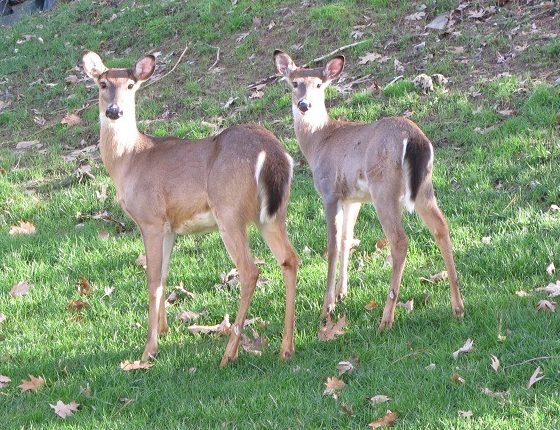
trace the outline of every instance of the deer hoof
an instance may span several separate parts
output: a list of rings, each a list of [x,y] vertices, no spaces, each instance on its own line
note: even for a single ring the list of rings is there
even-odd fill
[[[457,307],[453,309],[453,314],[456,319],[462,319],[464,316],[464,308],[462,307]]]
[[[282,346],[280,352],[280,359],[281,361],[285,361],[291,358],[294,354],[295,349],[294,348],[293,344],[292,344],[288,346]]]
[[[340,290],[337,294],[337,301],[341,301],[345,299],[346,298],[348,294],[347,290]]]
[[[335,309],[335,303],[331,303],[329,304],[325,304],[323,307],[323,309],[321,315],[321,319],[325,319],[329,316],[332,315]]]
[[[166,335],[169,331],[169,326],[166,324],[163,326],[158,327],[158,334],[161,335]]]
[[[144,351],[141,358],[141,361],[150,361],[154,359],[157,353],[157,348],[147,347],[149,346],[147,346]]]
[[[393,324],[393,320],[388,320],[382,319],[378,329],[379,332],[382,332],[387,331],[391,329]]]

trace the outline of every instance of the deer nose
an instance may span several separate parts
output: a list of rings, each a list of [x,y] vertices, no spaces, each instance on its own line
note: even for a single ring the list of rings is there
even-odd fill
[[[106,112],[106,116],[111,119],[115,120],[119,118],[123,115],[123,111],[119,109],[120,108],[116,105],[112,104],[107,108]]]
[[[302,112],[305,112],[311,108],[311,103],[304,99],[303,99],[299,101],[297,105],[298,109]]]

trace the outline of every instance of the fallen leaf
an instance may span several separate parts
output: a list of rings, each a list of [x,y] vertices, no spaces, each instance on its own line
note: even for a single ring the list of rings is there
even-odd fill
[[[457,359],[460,354],[463,353],[467,353],[472,351],[474,343],[472,339],[468,338],[465,342],[465,344],[460,348],[452,354],[454,359]]]
[[[25,380],[22,380],[22,383],[17,387],[21,389],[21,392],[30,391],[32,391],[37,392],[45,383],[45,379],[41,377],[36,377],[32,375],[29,375],[29,379]]]
[[[120,363],[120,368],[124,371],[129,372],[127,371],[140,370],[144,370],[148,369],[153,366],[154,363],[149,361],[142,361],[138,360],[131,362],[128,359]]]
[[[500,362],[498,358],[494,355],[492,355],[490,356],[491,360],[491,364],[490,364],[492,368],[495,372],[498,372],[500,366]]]
[[[79,394],[82,395],[86,397],[90,397],[92,393],[89,382],[88,384],[87,382],[85,387],[80,387],[80,391]]]
[[[426,28],[437,30],[444,30],[448,23],[450,14],[451,13],[447,12],[440,15],[433,19],[430,23],[426,25]]]
[[[551,283],[544,287],[537,288],[533,290],[538,292],[541,291],[548,293],[549,297],[553,297],[560,296],[560,280],[559,280],[555,283]]]
[[[378,250],[382,250],[387,247],[388,243],[388,241],[386,238],[382,238],[382,239],[377,240],[376,245],[376,249]]]
[[[9,233],[11,235],[25,234],[29,234],[30,235],[35,234],[36,230],[35,226],[32,223],[24,221],[19,221],[19,226],[11,226]]]
[[[490,236],[483,236],[481,240],[483,244],[490,244],[492,239]],[[487,128],[486,130],[488,130]],[[482,134],[484,134],[483,132]]]
[[[276,26],[275,20],[274,22],[272,19],[267,27],[268,30],[270,30]]]
[[[77,114],[71,113],[67,113],[65,117],[61,120],[61,124],[66,124],[70,126],[73,126],[81,123],[81,119]]]
[[[476,9],[468,12],[467,14],[469,18],[474,19],[480,19],[484,16],[486,12],[484,8],[480,8],[482,9]]]
[[[453,373],[451,377],[452,382],[456,383],[457,384],[463,384],[465,383],[465,379],[458,374],[457,373]]]
[[[399,302],[398,301],[397,306],[402,307],[409,313],[413,311],[414,305],[414,301],[415,300],[411,299],[407,301],[403,303],[404,302]]]
[[[73,312],[77,312],[90,308],[89,304],[80,300],[73,300],[68,304],[67,309],[68,311]]]
[[[522,290],[518,290],[514,293],[520,297],[524,297],[528,296],[528,295],[527,291],[520,289]]]
[[[482,393],[488,396],[496,398],[503,398],[508,395],[509,395],[509,391],[501,392],[495,392],[485,387],[482,387],[481,390]]]
[[[35,147],[40,147],[41,145],[39,141],[38,140],[34,140],[32,141],[22,141],[16,144],[16,150],[24,150],[29,149]]]
[[[355,363],[352,359],[347,361],[342,361],[337,364],[336,367],[339,372],[339,376],[343,375],[345,373],[352,373],[355,367]]]
[[[251,32],[246,32],[242,33],[237,37],[236,42],[239,43],[243,41],[250,33]]]
[[[65,82],[73,84],[77,84],[79,80],[77,76],[75,75],[70,75],[65,78]]]
[[[330,316],[327,319],[326,324],[320,328],[318,336],[320,340],[325,341],[334,340],[336,337],[345,334],[344,330],[347,326],[346,317],[344,316],[342,317],[336,322],[333,321]]]
[[[351,33],[351,37],[355,40],[361,39],[363,37],[364,33],[361,31],[357,30],[353,30]]]
[[[405,20],[412,21],[416,21],[420,20],[426,16],[426,13],[422,11],[421,12],[417,12],[406,16],[405,19]]]
[[[261,355],[263,350],[266,346],[266,340],[261,337],[256,330],[252,329],[252,336],[248,336],[243,333],[241,336],[241,341],[240,343],[242,348],[246,351],[252,353],[256,355]]]
[[[74,401],[73,401],[68,404],[64,404],[60,399],[55,405],[51,404],[49,405],[54,409],[54,413],[60,417],[60,418],[65,419],[70,416],[78,409],[79,405],[79,404]]]
[[[28,294],[30,289],[33,288],[33,285],[23,281],[13,285],[11,290],[10,292],[11,296],[15,298],[17,297],[21,297]]]
[[[527,388],[531,388],[534,384],[544,378],[544,374],[543,374],[541,369],[540,366],[536,368],[536,369],[530,378],[530,379],[528,383]]]
[[[364,307],[366,310],[370,310],[370,311],[375,309],[379,306],[377,302],[374,300],[372,300],[368,302]]]
[[[509,117],[513,115],[515,112],[514,110],[510,109],[506,109],[502,110],[499,110],[498,113],[503,116],[505,117]]]
[[[537,311],[541,310],[549,312],[555,312],[556,306],[557,306],[556,302],[545,300],[541,300],[537,303],[536,307]]]
[[[353,407],[343,402],[340,403],[339,408],[340,412],[341,412],[349,416],[353,416],[354,414]]]
[[[231,330],[231,325],[229,321],[229,316],[227,313],[224,317],[223,321],[219,324],[214,325],[210,326],[200,325],[193,325],[186,327],[190,332],[194,334],[199,333],[203,334],[216,333],[220,335],[226,335],[230,334]]]
[[[188,311],[183,311],[178,314],[178,318],[184,323],[189,323],[199,318],[201,314],[193,311],[186,310]]]
[[[106,230],[100,230],[98,233],[98,237],[102,240],[108,240],[110,236],[109,232]]]
[[[472,411],[471,410],[467,411],[463,411],[459,410],[458,413],[459,417],[462,418],[469,418],[473,416],[474,415]]]
[[[104,295],[101,297],[107,297],[113,294],[113,293],[115,289],[114,287],[110,287],[108,286],[104,288]]]
[[[394,61],[394,67],[395,73],[399,74],[403,74],[405,70],[404,66],[403,65],[399,60],[395,58]]]
[[[429,365],[425,367],[425,371],[426,370],[430,371],[435,370],[436,366],[436,364],[434,363],[430,363]]]
[[[434,90],[433,81],[431,77],[423,73],[415,77],[412,81],[415,87],[422,91],[423,94],[428,94],[429,92]]]
[[[328,377],[326,382],[325,383],[326,389],[324,390],[323,395],[329,395],[336,399],[336,393],[337,391],[342,389],[346,384],[341,380],[334,376],[332,377]]]
[[[101,187],[101,190],[99,191],[96,190],[96,199],[101,202],[103,202],[106,200],[107,196],[107,187],[104,183]]]
[[[8,385],[11,381],[12,380],[8,377],[3,375],[0,375],[0,388],[3,388]]]
[[[183,282],[180,282],[179,285],[175,286],[173,290],[169,295],[166,300],[166,304],[170,305],[184,298],[193,299],[196,297],[195,293],[188,291],[184,286]]]
[[[369,62],[371,62],[379,59],[383,57],[382,55],[374,52],[370,53],[366,53],[364,56],[360,57],[360,59],[358,62],[358,64],[366,64]]]
[[[546,270],[547,274],[551,276],[555,273],[555,267],[553,262],[552,262],[547,266]]]
[[[81,295],[89,295],[91,292],[91,285],[88,279],[82,276],[81,276],[78,281],[77,286],[78,293]]]
[[[374,429],[386,427],[389,427],[393,425],[398,417],[396,413],[389,410],[388,409],[386,413],[383,417],[376,420],[367,425],[373,429]]]
[[[383,395],[376,395],[368,399],[374,405],[390,401],[391,399],[390,397]]]
[[[144,254],[139,254],[139,255],[135,261],[136,264],[140,266],[145,270],[147,269],[147,262],[146,255]]]

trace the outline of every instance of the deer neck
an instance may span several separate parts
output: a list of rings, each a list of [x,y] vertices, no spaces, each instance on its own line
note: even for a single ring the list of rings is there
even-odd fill
[[[115,180],[118,175],[125,167],[132,154],[138,151],[142,144],[142,135],[137,128],[134,109],[131,109],[122,117],[117,120],[111,120],[105,116],[104,112],[100,112],[100,151],[102,160],[111,177]]]
[[[309,160],[309,157],[312,157],[317,148],[320,143],[319,137],[331,122],[326,109],[324,105],[314,107],[303,115],[296,106],[292,106],[295,132],[300,148],[304,156]]]

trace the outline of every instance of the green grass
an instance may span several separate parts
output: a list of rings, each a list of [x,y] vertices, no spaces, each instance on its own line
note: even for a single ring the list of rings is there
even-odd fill
[[[390,409],[399,413],[396,429],[559,429],[560,322],[557,313],[538,313],[534,306],[543,294],[515,295],[557,280],[544,272],[550,261],[559,267],[560,213],[548,209],[560,202],[558,175],[560,151],[556,114],[560,109],[560,93],[544,75],[557,69],[558,43],[553,41],[512,61],[509,77],[496,67],[494,51],[510,44],[506,34],[493,33],[493,27],[457,23],[462,34],[439,40],[433,33],[428,38],[433,60],[426,62],[426,73],[443,73],[451,78],[450,86],[422,96],[409,84],[426,53],[411,53],[410,46],[420,42],[413,24],[401,19],[416,10],[416,3],[395,4],[384,0],[313,1],[308,7],[295,0],[267,2],[210,0],[203,2],[61,2],[48,14],[30,16],[11,29],[0,28],[0,94],[11,93],[11,104],[0,112],[0,260],[0,311],[8,318],[0,324],[0,374],[9,376],[13,383],[0,390],[0,421],[5,429],[272,428],[363,428]],[[236,313],[239,290],[215,290],[221,274],[233,267],[217,233],[179,238],[170,268],[169,289],[181,282],[197,296],[169,307],[170,334],[162,340],[155,366],[146,372],[124,373],[118,363],[140,358],[146,335],[147,299],[144,271],[134,263],[143,246],[137,229],[117,205],[114,189],[96,153],[83,156],[95,178],[81,182],[69,180],[79,162],[65,162],[62,156],[82,145],[94,145],[98,138],[98,108],[94,105],[81,113],[82,124],[71,128],[58,124],[66,112],[80,107],[97,92],[85,83],[67,84],[64,78],[73,73],[82,49],[98,50],[109,66],[128,66],[147,51],[175,52],[161,73],[170,69],[188,41],[190,49],[173,74],[138,94],[139,128],[150,134],[197,138],[212,135],[214,127],[254,120],[274,131],[297,161],[302,159],[292,129],[289,91],[283,83],[269,84],[262,99],[249,99],[245,86],[273,73],[271,50],[282,47],[303,63],[350,42],[353,25],[364,25],[364,14],[374,23],[365,30],[371,42],[345,52],[350,78],[372,73],[382,86],[394,78],[393,62],[358,66],[358,56],[388,46],[386,53],[405,63],[405,79],[374,93],[362,86],[346,96],[331,88],[327,98],[332,116],[366,122],[409,111],[436,146],[434,182],[439,202],[449,222],[467,312],[463,322],[452,319],[447,282],[428,286],[419,279],[444,269],[434,242],[415,214],[403,216],[410,243],[400,298],[416,300],[411,314],[399,307],[393,330],[383,335],[376,333],[382,309],[363,310],[369,300],[384,304],[391,270],[384,262],[388,250],[376,251],[375,244],[383,235],[372,206],[363,207],[354,235],[362,241],[351,258],[350,295],[336,310],[350,321],[347,333],[333,342],[319,342],[317,335],[326,275],[324,214],[307,165],[296,164],[288,221],[290,237],[301,258],[298,284],[295,358],[286,363],[279,362],[284,292],[281,274],[262,239],[251,229],[253,255],[266,259],[261,271],[271,282],[258,288],[248,315],[271,321],[261,332],[269,344],[260,357],[241,351],[238,361],[224,370],[217,369],[227,339],[206,335],[191,335],[176,316],[181,310],[207,311],[200,324],[212,324]],[[337,374],[336,363],[357,355],[361,362],[352,374],[341,376],[347,384],[336,400],[322,395],[326,378]],[[462,64],[449,49],[475,39],[491,44],[481,63]],[[93,292],[83,299],[92,306],[77,315],[67,310],[68,302],[80,298],[75,285],[82,275],[91,281]],[[106,210],[126,225],[123,235],[102,220],[77,220],[76,213],[92,214]],[[64,422],[54,415],[48,403],[78,401],[81,409]],[[28,374],[44,376],[47,385],[37,393],[21,393],[17,386]],[[34,236],[10,236],[7,231],[20,220],[30,221],[38,228]],[[13,284],[23,280],[35,284],[29,295],[15,300],[8,295]],[[15,151],[16,142],[38,139],[45,153]],[[518,25],[511,8],[500,9],[495,19],[508,28]],[[469,336],[476,342],[473,352],[454,360],[451,355]],[[448,1],[427,4],[428,18],[443,12],[456,4]],[[529,390],[526,382],[539,364],[546,377]],[[390,403],[372,406],[365,400],[379,393],[390,397]],[[510,392],[503,400],[482,395],[481,388]],[[215,45],[221,47],[220,72],[207,72],[216,57]],[[489,367],[491,353],[503,363],[498,374]],[[25,34],[43,37],[43,45],[35,39],[16,45]],[[42,130],[33,120],[42,115],[51,127]],[[353,407],[352,418],[339,411],[341,402]],[[103,203],[95,197],[105,184],[109,195]],[[472,419],[458,418],[458,410],[473,410]],[[451,382],[454,372],[466,379],[462,386]],[[116,288],[111,297],[101,297],[107,285]],[[239,97],[231,108],[222,108],[229,97]],[[109,230],[110,239],[100,240],[100,230]],[[497,113],[507,108],[514,112],[509,118]],[[251,32],[242,43],[235,42],[241,33]],[[296,54],[290,45],[306,42]],[[79,393],[89,383],[91,396]],[[531,24],[521,24],[529,36]],[[262,18],[256,29],[254,16]]]

